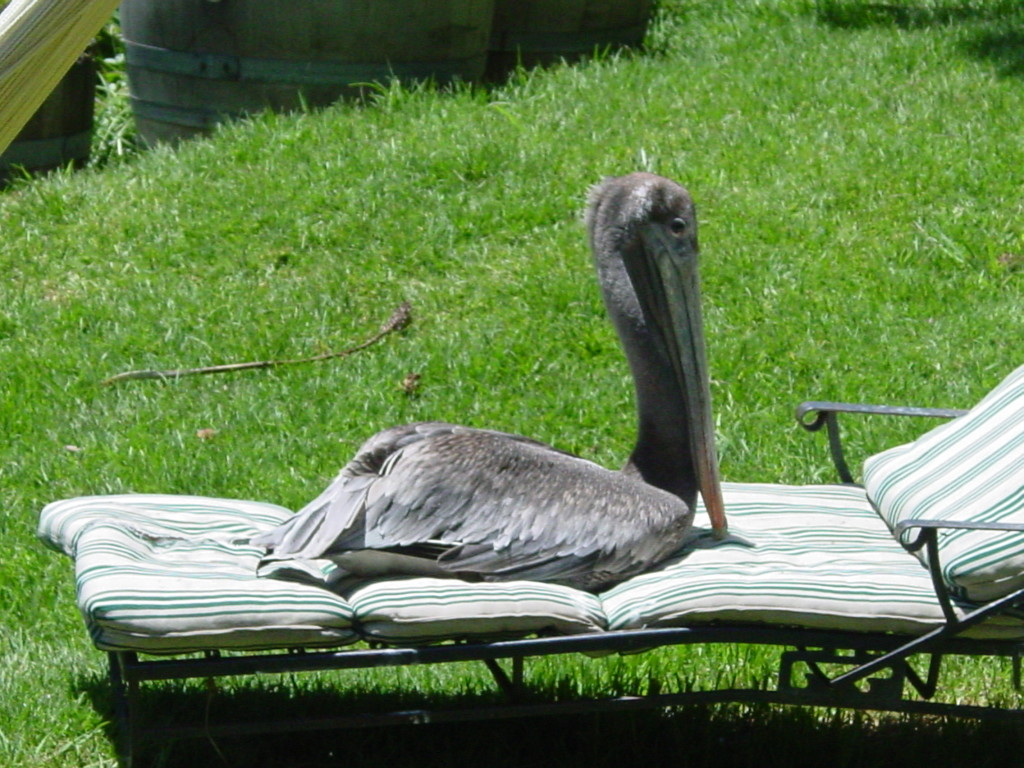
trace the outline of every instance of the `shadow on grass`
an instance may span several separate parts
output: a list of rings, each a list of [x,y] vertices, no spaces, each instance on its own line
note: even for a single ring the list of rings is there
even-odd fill
[[[983,32],[964,45],[965,51],[980,59],[989,61],[997,65],[1000,75],[1020,77],[1024,75],[1024,21],[1018,21],[1016,29]]]
[[[860,29],[879,26],[893,26],[905,29],[915,29],[969,22],[1005,20],[1009,17],[1020,18],[1022,8],[1017,0],[995,0],[986,3],[970,2],[868,2],[861,0],[820,0],[815,4],[818,20],[839,28]]]
[[[137,753],[135,765],[187,768],[224,765],[251,768],[324,768],[343,764],[348,768],[449,768],[455,764],[492,767],[553,765],[562,768],[620,768],[625,765],[662,766],[797,768],[804,766],[926,766],[938,765],[1005,766],[1006,755],[1020,754],[1024,746],[1024,728],[1013,724],[746,705],[722,705],[624,713],[541,717],[454,724],[408,725],[366,729],[207,737],[144,743]],[[353,712],[357,699],[362,711],[380,711],[423,704],[416,691],[407,690],[396,695],[350,692],[324,686],[297,692],[285,684],[268,687],[257,683],[214,693],[196,685],[169,684],[141,691],[141,716],[145,723],[201,725],[208,716],[213,722],[287,719]],[[80,685],[99,711],[112,720],[111,701],[107,681],[93,677]],[[486,694],[430,696],[430,706],[488,706],[497,698]],[[109,738],[117,738],[112,724]]]
[[[860,0],[820,0],[816,4],[816,14],[819,21],[840,29],[863,29],[875,27],[893,27],[909,30],[960,25],[977,26],[977,31],[967,36],[960,46],[965,53],[980,60],[993,62],[1002,76],[1024,76],[1024,5],[1018,0],[995,0],[989,2],[864,2]]]

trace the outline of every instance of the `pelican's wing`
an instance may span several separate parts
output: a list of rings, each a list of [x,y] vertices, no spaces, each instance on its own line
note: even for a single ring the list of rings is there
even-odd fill
[[[558,582],[594,588],[638,571],[668,556],[689,526],[692,515],[687,515],[679,498],[629,477],[527,439],[500,433],[457,428],[406,448],[389,473],[367,491],[365,502],[366,546],[412,546],[419,542],[443,542],[451,546],[438,558],[438,564],[455,575],[504,580],[516,578]]]
[[[431,447],[441,438],[453,439],[464,449],[467,436],[483,432],[441,422],[424,422],[394,427],[380,432],[367,440],[329,486],[285,523],[270,531],[253,538],[250,542],[268,549],[267,559],[313,558],[348,550],[425,545],[434,558],[444,550],[442,544],[447,538],[438,537],[435,532],[447,529],[475,496],[472,486],[452,482],[453,467],[468,468],[467,455],[438,457]],[[528,439],[494,432],[488,434],[512,441],[541,445]]]
[[[433,430],[447,425],[424,423],[392,428],[376,434],[363,444],[355,456],[324,491],[287,521],[273,530],[253,538],[250,543],[268,548],[267,559],[317,558],[328,552],[363,548],[365,544],[364,504],[368,490],[379,479],[391,462],[400,456],[403,448],[428,436]]]
[[[524,503],[520,509],[526,513],[507,528],[504,537],[463,544],[449,550],[439,558],[440,564],[456,573],[471,573],[486,580],[521,579],[561,583],[589,590],[603,589],[662,561],[675,550],[692,521],[692,514],[680,513],[681,501],[664,492],[607,470],[576,465],[573,472],[559,472],[559,492],[535,495],[536,504]]]
[[[411,556],[430,559],[452,575],[490,579],[522,578],[585,585],[604,582],[603,572],[634,572],[655,558],[660,559],[672,532],[657,528],[679,517],[679,501],[667,493],[532,440],[508,434],[428,422],[390,429],[371,438],[327,490],[283,526],[253,541],[269,548],[272,559],[322,557],[356,549],[360,557],[348,561],[370,571],[375,551]]]
[[[254,537],[250,543],[268,549],[267,560],[317,558],[337,543],[343,546],[350,541],[355,544],[361,536],[362,500],[373,477],[353,477],[340,474],[321,495],[277,528]]]

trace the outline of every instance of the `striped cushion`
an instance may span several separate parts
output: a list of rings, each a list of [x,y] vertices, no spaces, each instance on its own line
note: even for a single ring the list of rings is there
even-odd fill
[[[717,545],[698,538],[677,560],[658,571],[638,576],[601,595],[610,629],[726,623],[756,623],[842,630],[920,633],[941,625],[944,619],[925,569],[896,542],[870,506],[862,489],[844,486],[786,486],[725,483],[723,489],[731,536]],[[1024,629],[1014,620],[991,621],[973,631],[978,636],[1024,636]]]
[[[532,633],[572,634],[604,630],[605,619],[599,599],[593,595],[564,586],[526,581],[471,584],[452,579],[410,578],[375,582],[357,590],[350,597],[360,629],[365,636],[385,642],[400,644],[422,644],[444,639],[495,639]]]
[[[335,646],[358,639],[352,628],[352,609],[344,599],[321,588],[293,582],[258,578],[255,572],[264,550],[247,544],[248,537],[273,527],[292,514],[288,510],[268,504],[184,496],[127,495],[73,499],[47,505],[40,517],[39,534],[45,542],[75,558],[79,606],[96,645],[103,649],[129,649],[154,653],[175,653],[207,649],[254,649],[300,646]]]
[[[903,521],[918,519],[987,522],[1024,523],[1024,366],[1011,374],[966,415],[930,431],[917,440],[869,458],[863,467],[866,492],[890,528]],[[1024,533],[949,531],[939,533],[939,546],[945,581],[953,591],[975,601],[991,600],[1024,586]]]
[[[46,506],[40,514],[37,533],[42,542],[75,558],[76,539],[83,529],[96,522],[115,522],[129,528],[143,528],[148,531],[184,537],[201,536],[213,533],[226,538],[246,538],[273,528],[292,516],[292,511],[276,505],[260,502],[221,499],[194,496],[155,494],[126,494],[103,496],[80,497],[54,502]]]
[[[196,497],[136,495],[74,499],[49,505],[42,513],[38,530],[45,541],[76,559],[80,607],[98,647],[164,653],[199,650],[339,645],[357,638],[356,631],[370,639],[399,644],[419,644],[454,638],[489,639],[533,633],[576,633],[650,626],[692,625],[711,622],[754,623],[864,631],[921,632],[944,623],[925,569],[894,540],[860,489],[838,486],[801,487],[724,484],[732,537],[714,547],[698,536],[675,562],[596,596],[565,587],[528,582],[477,584],[427,578],[379,580],[358,587],[347,600],[313,583],[330,582],[329,566],[290,576],[303,582],[256,576],[263,550],[244,543],[254,534],[277,525],[292,513],[274,505]],[[1024,638],[1019,621],[997,618],[972,631],[976,636]]]

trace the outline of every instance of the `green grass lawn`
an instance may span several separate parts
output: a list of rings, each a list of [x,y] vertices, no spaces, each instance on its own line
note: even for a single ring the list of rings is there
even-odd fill
[[[383,89],[369,104],[290,116],[267,115],[225,128],[210,140],[118,157],[107,147],[100,167],[18,184],[0,194],[0,537],[0,766],[113,765],[103,656],[91,648],[76,612],[70,563],[37,544],[32,530],[40,506],[58,497],[111,492],[175,492],[253,498],[299,507],[322,487],[361,440],[383,426],[418,419],[444,419],[524,433],[616,467],[628,453],[633,432],[631,383],[592,276],[579,215],[586,189],[603,176],[647,168],[687,184],[699,207],[709,354],[723,471],[727,480],[797,482],[831,480],[824,443],[794,426],[792,406],[809,398],[967,407],[1020,363],[1024,305],[1024,12],[1018,2],[733,0],[712,3],[664,0],[644,52],[526,73],[492,90]],[[826,751],[832,765],[926,764],[960,757],[985,766],[1022,747],[1019,730],[1006,726],[727,708],[632,717],[574,719],[226,744],[227,765],[502,765],[551,764],[817,765]],[[763,650],[696,648],[600,662],[541,662],[529,677],[537,685],[615,688],[623,680],[679,675],[696,681],[766,676],[773,662]],[[373,332],[403,299],[413,303],[411,328],[347,360],[243,373],[101,387],[98,382],[119,371],[313,355],[348,346]],[[965,702],[1011,697],[1005,664],[952,664],[944,679]],[[479,673],[409,670],[382,675],[408,692],[423,688],[445,695],[484,688]],[[919,434],[926,424],[848,421],[853,459]],[[166,766],[221,764],[209,745],[185,744],[158,756]],[[375,690],[374,677],[309,682],[309,702],[341,686]],[[258,692],[268,707],[284,706],[295,688],[267,682]],[[201,705],[203,694],[171,697],[166,707]],[[410,372],[421,375],[415,393],[399,386]]]

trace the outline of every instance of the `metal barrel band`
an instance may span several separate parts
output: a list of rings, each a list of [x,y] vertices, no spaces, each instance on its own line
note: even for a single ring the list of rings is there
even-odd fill
[[[156,102],[132,97],[131,102],[133,112],[137,118],[197,129],[211,129],[224,122],[244,115],[203,107],[186,107]]]
[[[126,59],[128,66],[167,74],[213,80],[286,85],[331,86],[348,85],[378,80],[384,77],[396,77],[400,79],[431,79],[441,82],[453,81],[483,65],[484,55],[430,62],[414,61],[359,62],[308,61],[246,57],[218,53],[179,51],[125,40]]]

